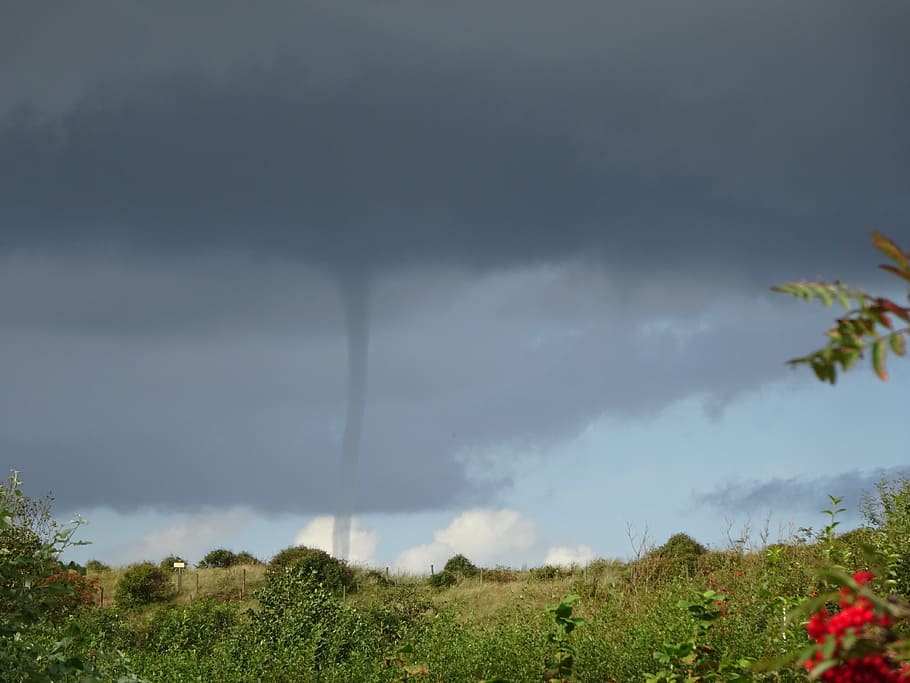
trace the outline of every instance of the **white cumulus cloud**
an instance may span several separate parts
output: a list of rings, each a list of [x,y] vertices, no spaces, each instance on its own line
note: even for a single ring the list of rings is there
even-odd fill
[[[580,566],[584,566],[590,563],[595,557],[595,552],[588,546],[584,545],[580,545],[576,547],[556,546],[549,548],[544,559],[544,564],[553,566],[570,567],[574,565]]]
[[[311,548],[317,548],[332,554],[333,548],[333,516],[316,516],[296,534],[294,540],[295,545],[302,545]],[[350,564],[367,565],[375,564],[375,554],[379,536],[375,530],[361,528],[358,518],[353,518],[351,524],[349,558]]]
[[[181,516],[164,529],[148,532],[121,550],[119,556],[122,562],[130,562],[150,560],[156,562],[172,554],[182,557],[190,561],[201,559],[204,555],[253,521],[254,516],[251,510],[244,508],[235,508],[224,511],[208,511],[198,514]]]
[[[436,569],[441,568],[447,559],[456,554],[463,554],[476,564],[490,566],[505,561],[512,552],[530,549],[538,542],[538,536],[535,522],[510,509],[475,508],[466,511],[454,519],[446,528],[435,531],[433,542],[409,548],[400,554],[396,564],[401,571],[423,574],[428,573],[432,563]]]

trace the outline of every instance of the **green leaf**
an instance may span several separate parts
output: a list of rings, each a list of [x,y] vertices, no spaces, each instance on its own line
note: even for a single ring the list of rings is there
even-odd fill
[[[887,351],[884,339],[880,338],[873,343],[872,360],[873,368],[878,376],[882,381],[886,381],[888,378],[888,374],[885,365],[885,360]]]
[[[906,352],[905,343],[905,339],[902,332],[899,332],[890,336],[890,348],[897,356],[904,356]]]
[[[846,311],[850,309],[850,304],[849,299],[846,292],[841,288],[837,288],[833,291],[835,296]]]
[[[815,665],[811,671],[809,678],[813,681],[819,679],[823,673],[837,665],[837,661],[828,659]],[[829,641],[833,644],[833,641]]]

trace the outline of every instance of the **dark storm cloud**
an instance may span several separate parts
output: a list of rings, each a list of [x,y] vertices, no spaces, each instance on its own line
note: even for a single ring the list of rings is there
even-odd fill
[[[196,34],[194,52],[184,38],[206,15],[197,9],[149,17],[151,9],[85,12],[99,33],[83,32],[81,49],[147,19],[159,30],[156,44],[146,39],[119,54],[135,63],[134,72],[82,74],[83,91],[51,121],[34,113],[37,96],[6,75],[13,103],[0,136],[3,241],[11,246],[115,241],[134,249],[187,250],[220,246],[286,254],[331,267],[384,267],[436,261],[495,266],[592,252],[616,263],[645,267],[708,264],[720,257],[735,259],[738,269],[840,266],[863,239],[861,228],[870,224],[901,225],[907,217],[907,49],[900,30],[909,15],[894,5],[824,5],[822,14],[784,4],[750,8],[711,3],[624,11],[586,4],[576,10],[536,3],[499,6],[499,11],[389,3],[356,11],[281,5],[260,12],[233,5],[216,19],[225,26],[252,25],[233,52],[226,45],[227,29],[213,31],[215,68],[201,64],[208,33]],[[172,63],[160,54],[170,36],[189,53],[185,63]],[[31,52],[6,62],[8,72],[29,73]],[[30,18],[48,34],[53,15]],[[23,31],[15,22],[5,22],[6,31]],[[81,51],[66,57],[79,64]]]
[[[722,295],[709,299],[695,287],[658,285],[631,294],[613,285],[602,271],[563,265],[447,281],[427,272],[380,280],[374,288],[368,401],[359,476],[358,509],[396,511],[488,502],[509,483],[508,478],[470,477],[461,456],[471,450],[505,442],[546,443],[574,433],[599,416],[644,417],[694,393],[724,404],[764,382],[793,376],[782,363],[818,337],[819,317],[781,314],[794,306],[769,294],[757,298]],[[271,294],[294,325],[273,314],[255,315],[243,301],[233,315],[211,313],[202,322],[158,323],[158,331],[137,333],[133,323],[109,323],[103,332],[72,323],[10,326],[0,340],[0,357],[8,359],[1,399],[5,462],[24,471],[37,489],[54,489],[61,511],[107,503],[121,510],[143,505],[178,507],[215,503],[248,503],[263,511],[332,511],[338,454],[343,427],[346,359],[338,311],[313,310],[295,319],[293,302],[267,281],[250,299],[267,303]],[[186,286],[182,310],[204,312],[213,294]],[[161,282],[195,282],[194,261],[163,271]],[[151,276],[137,268],[134,276],[142,283]]]
[[[861,505],[865,495],[873,495],[877,483],[883,478],[890,479],[906,474],[906,468],[891,468],[872,472],[857,470],[815,477],[787,478],[774,478],[764,481],[750,481],[729,483],[718,487],[712,491],[699,493],[695,496],[697,504],[710,506],[730,513],[739,512],[761,512],[769,510],[806,513],[817,512],[830,507],[829,494],[843,499],[838,506],[846,509],[846,515],[852,519],[858,519]]]
[[[910,216],[908,15],[902,3],[692,3],[677,5],[524,2],[508,3],[365,3],[358,9],[327,3],[72,4],[49,11],[36,3],[3,8],[0,24],[0,355],[5,365],[0,400],[2,450],[42,488],[55,488],[64,507],[105,503],[119,507],[248,502],[269,510],[331,511],[344,407],[344,317],[334,279],[352,270],[372,270],[369,390],[358,506],[366,510],[418,509],[485,500],[508,481],[470,482],[457,456],[468,448],[518,437],[553,439],[603,414],[644,415],[695,393],[717,406],[785,373],[782,362],[815,341],[820,319],[753,294],[782,279],[817,275],[868,280],[868,226],[898,234]]]

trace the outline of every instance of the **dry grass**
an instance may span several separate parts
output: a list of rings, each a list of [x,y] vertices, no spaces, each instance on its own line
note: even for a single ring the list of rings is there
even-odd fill
[[[175,570],[172,578],[175,594],[172,603],[185,604],[191,602],[198,597],[213,596],[228,600],[241,600],[241,591],[243,601],[251,601],[252,592],[265,582],[266,565],[245,565],[227,568],[207,569],[191,569],[183,570],[180,582],[181,590],[177,594],[178,578]],[[103,594],[103,606],[108,607],[115,603],[117,586],[127,567],[118,567],[108,571],[87,573],[88,578],[98,578]],[[98,594],[98,604],[101,605],[101,593]]]

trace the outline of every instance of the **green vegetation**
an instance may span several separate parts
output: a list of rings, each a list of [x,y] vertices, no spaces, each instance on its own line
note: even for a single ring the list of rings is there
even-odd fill
[[[96,574],[103,573],[111,571],[111,567],[109,565],[105,564],[98,560],[93,559],[86,563],[86,571],[91,572]]]
[[[119,606],[130,608],[148,605],[154,602],[161,602],[167,600],[173,592],[170,572],[149,562],[145,562],[132,565],[124,572],[118,584],[116,597],[116,601]]]
[[[269,564],[269,574],[279,575],[286,571],[291,570],[300,575],[310,577],[317,583],[331,591],[340,592],[351,589],[354,584],[354,572],[346,563],[333,557],[321,549],[308,548],[304,546],[292,546],[281,551],[273,557]]]
[[[432,585],[420,577],[387,577],[380,571],[351,568],[318,550],[287,548],[270,567],[196,569],[183,573],[184,592],[176,594],[175,574],[148,562],[113,570],[93,562],[87,577],[63,570],[49,545],[20,547],[21,560],[2,562],[4,623],[0,653],[18,672],[12,681],[306,681],[476,681],[516,683],[527,681],[805,681],[808,677],[800,656],[827,657],[806,631],[806,621],[830,627],[815,615],[824,600],[830,605],[845,599],[837,588],[851,589],[852,573],[875,565],[874,595],[892,596],[880,609],[906,609],[898,598],[908,596],[903,580],[910,544],[906,529],[910,479],[903,477],[882,483],[866,500],[866,526],[838,536],[839,499],[832,498],[825,526],[816,532],[747,551],[741,542],[724,549],[706,548],[686,534],[675,534],[662,545],[629,562],[600,559],[583,568],[539,567],[524,572],[500,568],[481,570],[463,556],[454,557]],[[877,666],[888,667],[899,655],[901,614],[895,610],[891,639],[873,633],[853,648],[877,643],[890,652]],[[116,593],[116,607],[98,608],[98,586]],[[844,609],[859,611],[860,592]],[[248,582],[241,601],[241,581]]]
[[[880,379],[887,380],[886,359],[889,351],[898,356],[906,356],[906,337],[910,332],[910,308],[880,296],[871,296],[860,289],[839,282],[829,283],[823,281],[811,282],[801,281],[773,287],[773,291],[789,294],[808,301],[818,300],[828,307],[837,301],[846,311],[826,333],[829,341],[824,348],[788,362],[793,366],[810,365],[819,380],[835,384],[839,365],[842,372],[850,370],[869,351],[873,368]],[[910,251],[903,250],[888,237],[873,231],[873,245],[892,262],[878,267],[901,279],[904,285],[910,281]],[[906,324],[902,327],[895,327],[901,323]]]
[[[182,557],[174,555],[170,555],[161,560],[158,566],[161,569],[169,572],[174,570],[174,564],[181,562],[186,563]]]
[[[466,557],[462,554],[456,554],[447,561],[443,570],[464,578],[471,578],[479,575],[480,569]]]

